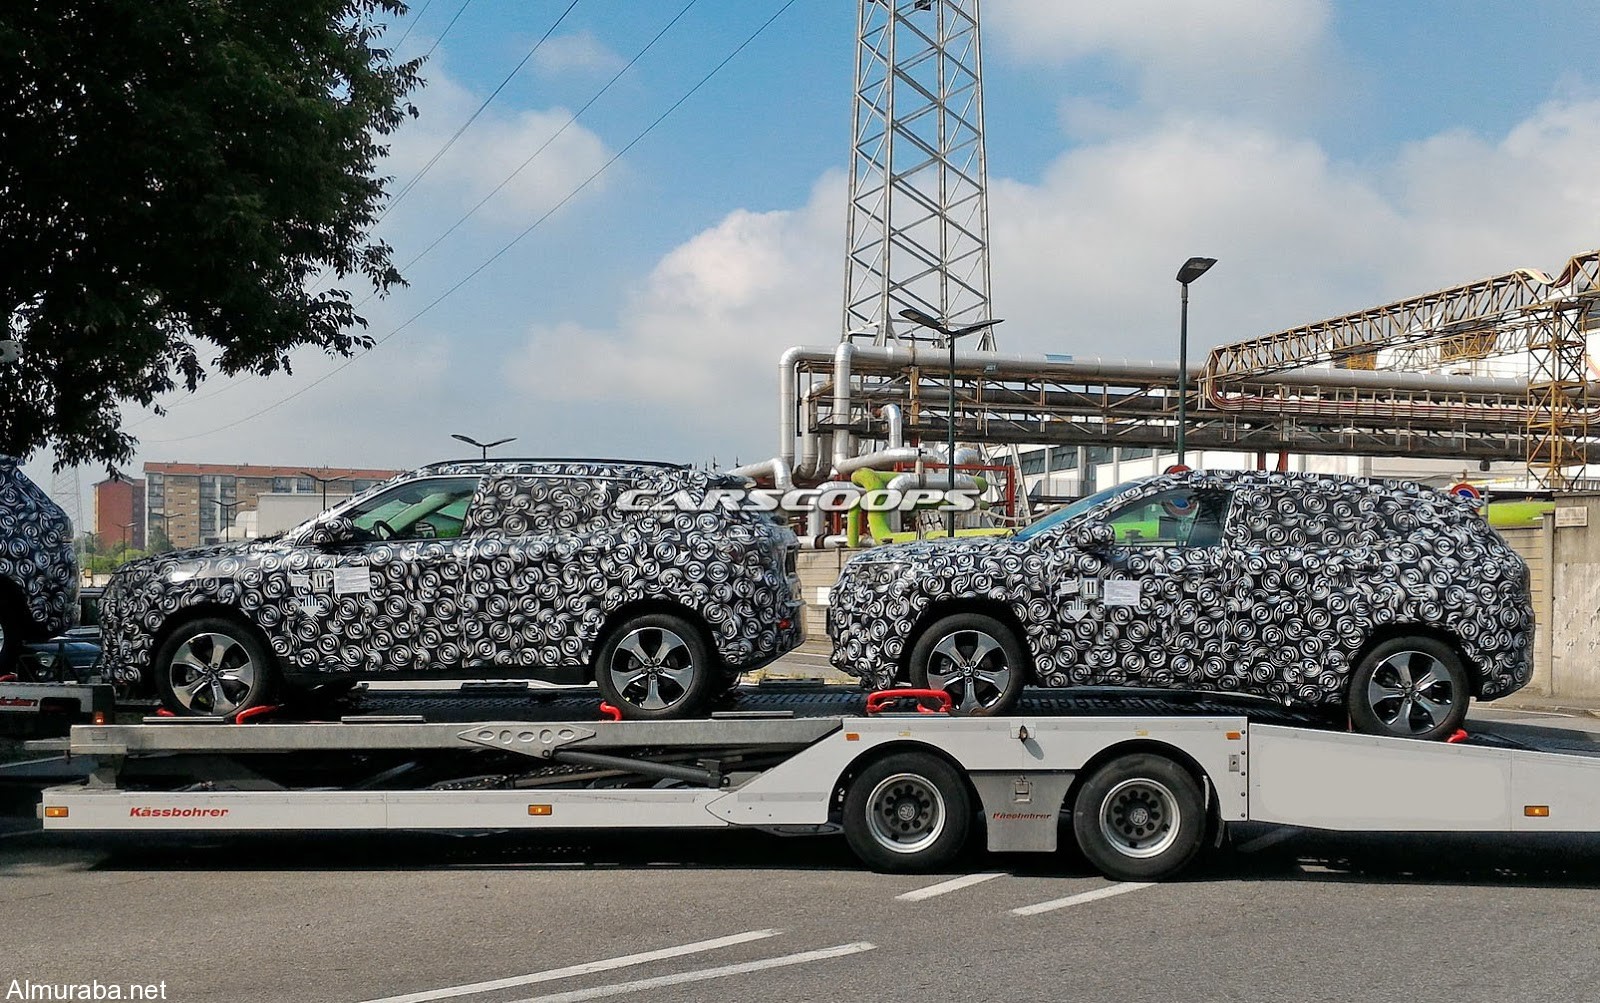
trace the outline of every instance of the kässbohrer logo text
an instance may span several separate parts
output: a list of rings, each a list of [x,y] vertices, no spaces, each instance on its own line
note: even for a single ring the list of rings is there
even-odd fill
[[[170,807],[160,808],[135,806],[130,808],[130,817],[147,818],[195,818],[204,817],[208,818],[225,817],[231,812],[229,808],[186,808]]]

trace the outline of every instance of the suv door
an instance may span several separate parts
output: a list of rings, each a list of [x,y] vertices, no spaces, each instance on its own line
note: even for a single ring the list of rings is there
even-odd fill
[[[561,679],[570,674],[558,671],[582,665],[587,643],[599,629],[600,607],[608,589],[621,586],[601,575],[601,563],[607,556],[607,540],[596,540],[596,533],[617,523],[616,498],[630,485],[616,478],[557,474],[509,474],[491,478],[467,526],[473,544],[467,555],[462,610],[468,663],[520,669],[540,677]],[[626,558],[626,549],[610,554],[610,559]]]
[[[1238,677],[1253,679],[1253,689],[1275,696],[1297,695],[1306,702],[1318,702],[1328,693],[1340,691],[1351,668],[1349,658],[1365,639],[1363,625],[1369,623],[1368,592],[1400,589],[1400,584],[1387,581],[1377,557],[1389,525],[1387,509],[1374,503],[1365,484],[1320,483],[1242,485],[1238,492],[1238,514],[1228,533],[1235,557],[1230,568],[1230,628]]]
[[[364,620],[343,615],[346,603],[340,603],[337,627],[341,642],[359,648],[366,672],[450,672],[462,667],[462,626],[460,603],[466,542],[462,535],[469,507],[481,483],[480,476],[422,477],[396,486],[343,512],[365,536],[332,552],[332,589],[337,603],[342,595],[358,600]]]
[[[1100,667],[1097,674],[1103,682],[1190,688],[1226,677],[1228,666],[1226,601],[1229,557],[1223,541],[1231,502],[1231,492],[1213,486],[1186,484],[1162,489],[1127,502],[1106,516],[1117,538],[1108,558],[1107,575],[1099,587],[1102,618],[1090,664]]]

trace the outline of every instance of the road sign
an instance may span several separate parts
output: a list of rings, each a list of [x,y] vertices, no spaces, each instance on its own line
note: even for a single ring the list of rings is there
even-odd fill
[[[1482,496],[1478,488],[1468,482],[1460,482],[1451,486],[1448,490],[1450,494],[1467,501],[1479,501]]]

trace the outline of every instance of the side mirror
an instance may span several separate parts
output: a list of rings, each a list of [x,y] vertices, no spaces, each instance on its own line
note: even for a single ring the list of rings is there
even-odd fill
[[[333,548],[353,542],[362,536],[362,532],[352,520],[343,516],[332,516],[315,523],[301,542],[307,545],[322,548]]]
[[[1075,547],[1088,553],[1104,553],[1110,551],[1116,544],[1115,532],[1112,526],[1104,522],[1092,521],[1074,526],[1068,533],[1068,541]]]

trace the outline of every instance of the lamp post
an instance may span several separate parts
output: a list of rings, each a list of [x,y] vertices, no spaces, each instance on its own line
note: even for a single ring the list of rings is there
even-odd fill
[[[1002,319],[987,319],[953,330],[947,328],[939,321],[917,308],[907,308],[900,311],[900,316],[917,324],[941,334],[944,338],[949,350],[948,434],[947,453],[948,487],[953,495],[956,482],[955,445],[956,403],[955,381],[956,377],[956,341],[961,337],[969,335],[1001,323]],[[951,507],[947,512],[946,527],[948,537],[955,537],[955,510]]]
[[[225,537],[224,542],[231,542],[231,527],[233,519],[233,510],[241,505],[241,501],[226,502],[220,499],[212,499],[213,503],[219,506],[225,517],[224,525]]]
[[[149,513],[149,517],[162,520],[163,539],[168,550],[175,549],[170,534],[170,521],[174,518],[180,517],[183,513],[162,511]]]
[[[488,449],[514,441],[517,437],[510,437],[486,443],[480,442],[466,435],[452,433],[451,437],[481,449],[481,459],[486,460]]]
[[[122,560],[126,560],[126,553],[129,543],[129,533],[131,529],[137,523],[131,523],[127,524],[114,524],[122,528],[122,544],[119,556]]]
[[[348,475],[327,478],[318,476],[307,471],[300,471],[300,475],[319,483],[321,491],[323,511],[327,511],[327,487],[329,483],[340,482],[348,479]]]
[[[1178,408],[1176,441],[1177,465],[1185,465],[1186,428],[1188,383],[1187,374],[1187,329],[1189,294],[1189,285],[1203,275],[1216,263],[1217,259],[1204,257],[1190,257],[1177,272],[1176,280],[1181,284],[1181,316],[1178,376]]]

